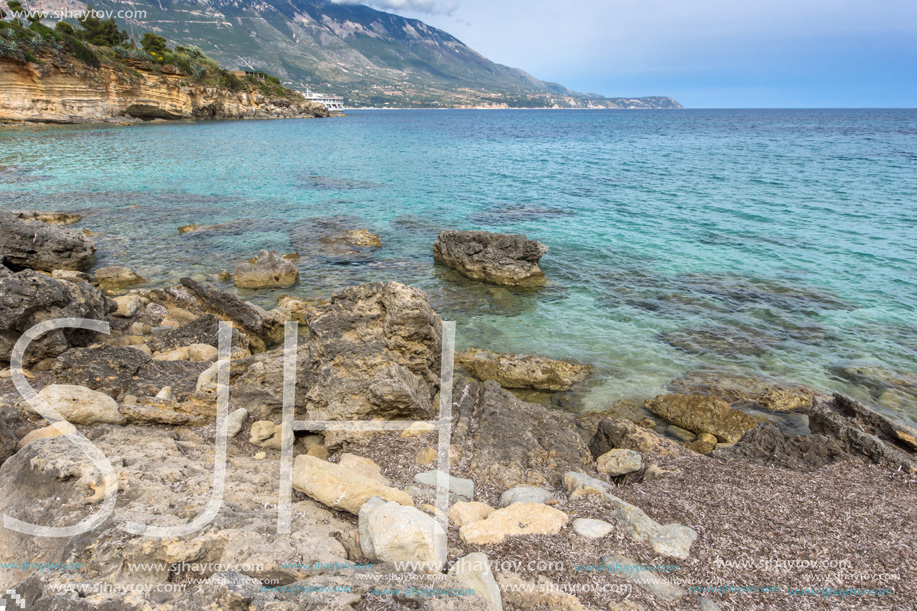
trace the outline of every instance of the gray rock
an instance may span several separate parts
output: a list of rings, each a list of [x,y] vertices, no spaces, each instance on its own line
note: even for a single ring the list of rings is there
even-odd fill
[[[85,235],[75,230],[38,221],[26,221],[9,212],[0,212],[0,263],[13,270],[30,269],[51,272],[55,270],[70,270],[87,271],[91,266],[94,259],[95,247]]]
[[[273,288],[287,288],[292,286],[299,280],[299,271],[294,263],[284,258],[276,251],[270,251],[262,250],[258,257],[237,266],[233,275],[234,284],[238,287],[250,289]]]
[[[472,381],[460,380],[455,383],[453,393],[454,399],[452,441],[456,459],[466,461],[473,473],[490,484],[505,490],[520,485],[538,486],[559,485],[565,471],[591,469],[592,459],[577,431],[574,419],[568,414],[538,405],[523,402],[491,380],[482,384]]]
[[[468,587],[474,590],[475,596],[482,598],[490,602],[494,611],[502,611],[503,607],[500,589],[493,575],[488,557],[484,553],[476,552],[458,559],[447,574],[456,578]]]
[[[721,608],[715,603],[709,599],[702,596],[699,600],[699,611],[721,611]]]
[[[25,271],[0,277],[0,361],[8,361],[17,340],[27,331],[40,322],[60,318],[84,318],[101,320],[117,306],[95,289],[86,284],[56,280],[30,270]],[[72,347],[87,346],[95,339],[97,332],[89,330],[65,328],[45,333],[32,342],[25,356],[26,366],[47,358],[54,358]]]
[[[661,525],[648,516],[643,510],[613,495],[611,485],[581,473],[569,472],[564,477],[564,486],[571,499],[582,495],[598,494],[612,505],[611,517],[622,525],[635,541],[648,543],[657,553],[682,559],[688,558],[691,546],[699,534],[692,529],[676,523]]]
[[[469,479],[465,479],[452,476],[452,477],[447,476],[448,488],[450,492],[464,498],[469,501],[474,499],[474,482]],[[440,471],[436,470],[432,470],[417,474],[414,478],[415,484],[436,489]]]
[[[538,286],[545,283],[545,277],[538,264],[541,257],[548,251],[547,247],[538,242],[526,239],[523,235],[502,234],[478,231],[442,231],[433,245],[433,251],[435,260],[458,271],[467,277],[492,283],[517,286]]]
[[[56,381],[67,384],[84,386],[104,393],[114,398],[118,398],[128,392],[133,380],[133,376],[147,363],[151,360],[150,356],[134,348],[101,345],[96,347],[71,349],[59,356],[53,364],[52,372]],[[155,395],[165,384],[160,384],[151,395]]]
[[[415,508],[374,497],[363,504],[358,513],[359,521],[360,546],[364,555],[371,561],[388,563],[403,562],[415,562],[421,564],[418,568],[418,572],[439,573],[445,563],[447,556],[447,543],[446,534],[441,525],[430,516]]]
[[[545,503],[553,498],[553,493],[542,488],[527,486],[517,486],[502,493],[498,503],[500,508],[506,507],[514,503]]]
[[[749,431],[734,445],[716,449],[713,453],[713,457],[730,460],[739,460],[753,464],[805,472],[815,471],[826,465],[853,459],[838,440],[824,435],[813,434],[807,435],[793,435],[781,431],[772,425],[765,425]]]
[[[602,558],[602,563],[609,568],[609,573],[622,577],[627,581],[645,590],[661,600],[670,603],[680,600],[686,594],[685,590],[671,583],[654,571],[642,570],[636,570],[642,566],[624,555],[613,554]]]
[[[613,530],[613,525],[602,520],[580,518],[575,520],[572,525],[574,532],[589,539],[596,539],[603,538]]]
[[[226,421],[226,435],[231,438],[236,436],[241,431],[248,416],[247,410],[243,409],[237,409],[229,414]]]
[[[175,329],[168,328],[158,335],[154,332],[154,338],[147,343],[154,352],[167,352],[195,344],[205,344],[218,348],[219,318],[213,314],[206,314]],[[237,328],[233,327],[232,332],[232,351],[248,348],[248,340]]]
[[[162,387],[170,386],[176,398],[180,400],[196,390],[198,376],[213,364],[209,362],[170,361],[161,361],[151,360],[140,367],[134,374],[126,392],[138,396],[155,396]]]

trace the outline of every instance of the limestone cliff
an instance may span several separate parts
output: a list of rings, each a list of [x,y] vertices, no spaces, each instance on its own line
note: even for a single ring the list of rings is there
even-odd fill
[[[66,123],[105,121],[121,117],[147,120],[154,119],[215,119],[328,117],[329,113],[323,105],[310,102],[293,92],[283,96],[270,96],[255,88],[239,91],[196,84],[185,75],[145,69],[141,66],[129,68],[104,64],[94,68],[77,61],[52,60],[41,63],[26,62],[10,57],[0,57],[0,121]]]

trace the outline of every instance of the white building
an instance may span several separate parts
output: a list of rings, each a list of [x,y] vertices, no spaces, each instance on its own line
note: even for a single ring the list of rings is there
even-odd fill
[[[344,101],[342,96],[327,94],[316,93],[309,90],[302,95],[308,100],[324,104],[329,111],[341,111],[344,107]]]

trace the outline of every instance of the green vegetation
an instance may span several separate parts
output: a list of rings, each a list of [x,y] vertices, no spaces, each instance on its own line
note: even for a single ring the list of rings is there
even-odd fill
[[[129,72],[135,70],[182,76],[187,82],[212,87],[221,87],[236,91],[259,90],[267,96],[284,97],[297,94],[281,86],[278,78],[267,76],[263,79],[252,76],[239,76],[222,69],[217,62],[207,57],[201,49],[194,45],[180,46],[170,49],[166,38],[150,32],[144,33],[138,48],[125,32],[119,29],[114,19],[102,20],[89,4],[86,12],[75,25],[64,21],[58,21],[53,29],[43,24],[37,17],[25,19],[25,10],[18,0],[10,0],[7,4],[9,11],[0,10],[0,57],[11,57],[24,62],[42,63],[68,60],[73,57],[90,67],[98,67],[104,64]]]

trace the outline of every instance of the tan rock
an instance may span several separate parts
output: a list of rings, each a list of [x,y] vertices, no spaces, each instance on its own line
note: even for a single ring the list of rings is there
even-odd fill
[[[59,436],[65,434],[56,425],[50,425],[32,431],[22,438],[17,445],[17,452],[30,443],[37,440],[46,438]]]
[[[632,450],[619,448],[610,450],[597,458],[597,469],[600,473],[604,473],[613,476],[623,475],[637,471],[642,468],[642,456],[637,452]]]
[[[408,438],[420,436],[434,430],[435,426],[431,423],[427,422],[414,422],[401,433],[401,437]]]
[[[372,233],[365,229],[347,230],[344,235],[345,241],[353,246],[370,247],[378,247],[382,246],[381,238],[377,235]]]
[[[371,459],[348,453],[344,453],[340,455],[338,464],[359,473],[372,480],[385,486],[391,485],[389,481],[382,473],[381,467],[373,461]]]
[[[707,433],[716,436],[718,440],[726,442],[737,442],[746,431],[758,425],[754,418],[743,412],[734,409],[721,399],[703,395],[668,394],[659,396],[646,402],[646,407],[655,414],[671,423],[695,433]]]
[[[438,454],[435,448],[428,446],[418,451],[415,457],[415,463],[419,465],[425,465],[433,463],[437,458]]]
[[[130,318],[142,310],[145,305],[143,299],[137,295],[130,294],[114,298],[114,300],[117,304],[118,308],[112,315],[117,317]]]
[[[524,611],[540,611],[547,608],[553,611],[589,611],[574,595],[564,592],[560,585],[555,583],[543,576],[538,576],[535,581],[527,581],[517,574],[509,571],[504,571],[497,574],[496,579],[502,590],[503,603]]]
[[[299,280],[299,271],[295,264],[285,259],[276,251],[270,251],[262,250],[258,257],[243,263],[236,267],[233,277],[233,282],[237,287],[253,289],[268,288],[287,288],[292,286]]]
[[[302,441],[308,455],[324,460],[328,458],[330,454],[325,445],[324,436],[317,434],[312,434],[303,437]]]
[[[449,510],[449,518],[459,528],[471,523],[483,520],[496,510],[484,502],[470,501],[472,502],[456,502]]]
[[[107,266],[95,270],[94,274],[97,285],[101,290],[113,290],[132,286],[146,282],[146,279],[140,276],[128,268],[119,266]]]
[[[54,384],[44,388],[39,395],[66,420],[73,424],[89,425],[100,424],[124,424],[125,420],[119,411],[117,402],[109,396],[82,386]]]
[[[563,512],[540,503],[514,503],[508,507],[495,511],[482,520],[470,523],[460,528],[460,536],[465,543],[483,545],[502,543],[507,536],[515,536],[531,534],[556,534],[568,523],[568,516]]]
[[[455,354],[455,362],[481,380],[494,380],[505,388],[528,389],[548,391],[561,391],[569,389],[573,384],[584,380],[592,370],[590,366],[573,363],[537,356],[498,353],[482,350],[470,349]]]
[[[253,445],[264,448],[278,450],[282,449],[282,432],[285,425],[288,430],[288,437],[290,444],[294,439],[292,427],[289,425],[276,424],[270,421],[257,421],[252,424],[249,442]]]
[[[295,458],[293,473],[293,487],[314,499],[330,507],[358,514],[362,505],[373,496],[377,496],[384,500],[392,501],[408,506],[414,506],[414,500],[404,491],[369,480],[361,473],[337,464],[331,463],[309,455],[300,455]]]

